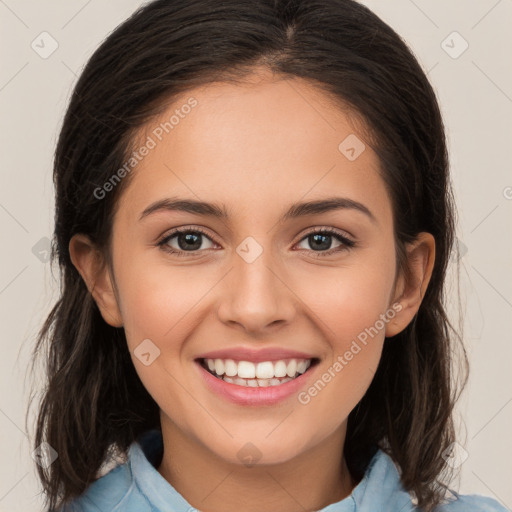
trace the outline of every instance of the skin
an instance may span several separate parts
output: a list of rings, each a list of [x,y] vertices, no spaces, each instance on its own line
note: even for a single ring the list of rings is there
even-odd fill
[[[436,242],[430,233],[422,233],[407,248],[413,279],[395,274],[396,263],[391,202],[381,178],[377,156],[368,145],[356,160],[350,162],[337,147],[351,133],[364,141],[364,136],[347,113],[334,106],[324,93],[300,79],[280,79],[262,71],[245,84],[216,83],[190,91],[169,107],[163,116],[140,131],[143,139],[192,95],[199,103],[137,166],[128,187],[123,193],[113,222],[112,269],[87,237],[75,234],[69,245],[72,259],[94,297],[106,323],[124,327],[132,360],[141,380],[160,408],[165,453],[157,471],[195,507],[206,512],[239,512],[241,502],[247,512],[318,510],[349,495],[357,483],[348,471],[343,454],[347,419],[370,385],[386,339],[404,330],[417,312],[431,276]],[[294,395],[277,406],[258,407],[235,405],[209,391],[198,376],[194,358],[210,350],[236,346],[257,347],[283,347],[304,351],[321,359],[316,375],[322,375],[362,332],[396,303],[402,308],[338,374],[305,406]],[[377,222],[355,210],[344,209],[278,222],[291,203],[335,196],[348,197],[369,207]],[[138,221],[142,211],[154,201],[171,196],[225,204],[230,214],[228,221],[177,211],[158,211]],[[178,258],[156,245],[174,227],[203,227],[210,239],[202,236],[200,249]],[[306,236],[316,227],[332,227],[357,242],[355,247],[321,258]],[[147,337],[162,351],[150,366],[144,366],[132,352]],[[262,255],[249,264],[235,250],[250,235],[263,249]],[[262,456],[254,466],[245,466],[236,453],[250,441]],[[167,244],[182,251],[177,236]],[[327,249],[341,246],[333,237]]]

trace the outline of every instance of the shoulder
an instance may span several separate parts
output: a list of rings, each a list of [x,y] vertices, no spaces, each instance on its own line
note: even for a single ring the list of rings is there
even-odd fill
[[[126,455],[113,452],[97,473],[97,479],[78,497],[60,508],[57,512],[150,512],[155,509],[151,505],[151,497],[147,495],[158,490],[158,486],[165,482],[153,466],[155,461],[163,447],[161,435],[157,430],[152,430],[143,434],[131,444]],[[145,486],[145,490],[141,487],[141,483]]]
[[[351,496],[355,503],[355,510],[363,512],[372,512],[376,509],[387,512],[395,512],[399,510],[403,512],[421,511],[416,506],[416,501],[412,493],[407,492],[401,484],[399,469],[390,455],[379,448],[368,465],[364,477],[354,490]],[[435,508],[433,512],[511,512],[494,498],[475,494],[460,494],[450,488],[446,494],[443,502]]]
[[[136,510],[145,511],[151,509],[142,507],[138,508],[132,508],[132,502],[134,501],[133,482],[129,465],[126,463],[115,468],[92,483],[83,494],[61,508],[58,512],[113,512],[118,510],[129,511]]]
[[[507,508],[502,505],[495,499],[488,497],[474,494],[462,495],[451,491],[454,496],[446,503],[438,507],[437,512],[511,512]]]
[[[149,512],[153,510],[148,501],[140,491],[136,485],[132,472],[131,466],[128,462],[118,466],[102,476],[88,487],[84,493],[69,503],[63,506],[58,512]]]

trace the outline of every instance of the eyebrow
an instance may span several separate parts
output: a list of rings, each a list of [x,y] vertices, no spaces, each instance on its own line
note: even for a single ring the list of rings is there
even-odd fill
[[[325,199],[292,204],[285,214],[283,215],[281,220],[285,220],[302,217],[308,215],[315,215],[341,209],[348,209],[358,211],[366,215],[373,223],[377,223],[376,217],[373,214],[364,204],[348,198],[338,197],[325,198]],[[153,213],[159,211],[180,211],[227,220],[230,218],[225,206],[214,203],[210,203],[191,199],[170,198],[166,198],[154,202],[145,209],[140,216],[139,221]]]

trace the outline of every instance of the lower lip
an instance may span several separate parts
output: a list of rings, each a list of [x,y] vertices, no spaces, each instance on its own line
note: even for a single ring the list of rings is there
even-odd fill
[[[261,387],[248,387],[226,382],[220,378],[216,377],[203,367],[200,361],[194,361],[198,367],[202,377],[210,390],[234,403],[241,405],[263,406],[276,404],[286,399],[295,394],[304,386],[315,369],[316,365],[311,366],[307,371],[296,378],[283,384],[273,386]]]

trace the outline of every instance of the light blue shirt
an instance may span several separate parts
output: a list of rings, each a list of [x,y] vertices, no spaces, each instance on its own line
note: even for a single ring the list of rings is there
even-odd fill
[[[171,484],[161,476],[155,467],[161,458],[163,447],[162,436],[160,430],[150,430],[130,446],[126,462],[116,467],[91,484],[81,496],[59,510],[59,512],[197,512]],[[338,502],[331,504],[317,512],[408,512],[416,510],[409,495],[400,484],[397,468],[389,456],[379,449],[368,464],[364,476],[349,496]],[[438,512],[510,512],[494,499],[477,495],[460,495],[451,490],[455,497],[451,502],[441,506]]]

